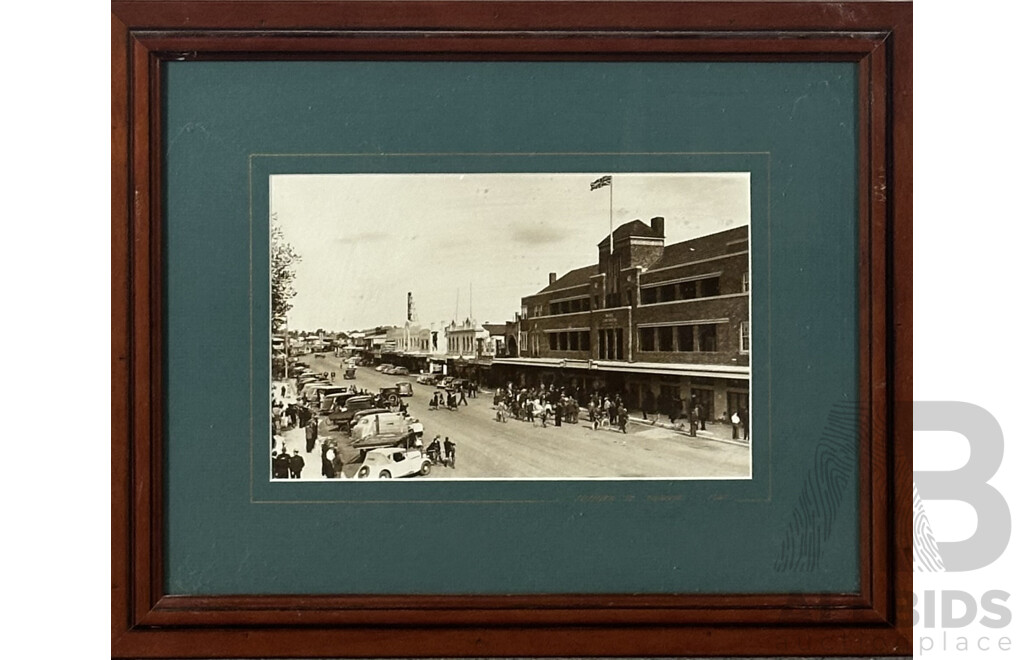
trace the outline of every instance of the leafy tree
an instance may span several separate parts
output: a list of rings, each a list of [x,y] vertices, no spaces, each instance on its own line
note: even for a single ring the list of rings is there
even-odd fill
[[[285,240],[283,231],[277,223],[277,218],[275,213],[271,219],[271,298],[272,332],[277,334],[283,331],[287,326],[287,315],[293,306],[291,301],[296,294],[293,285],[295,277],[295,271],[294,267],[301,259],[292,246]]]

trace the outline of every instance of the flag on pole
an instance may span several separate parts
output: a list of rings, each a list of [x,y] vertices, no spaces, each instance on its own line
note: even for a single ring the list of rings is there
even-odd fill
[[[594,181],[590,185],[590,189],[591,191],[607,186],[611,186],[611,175],[607,175]]]

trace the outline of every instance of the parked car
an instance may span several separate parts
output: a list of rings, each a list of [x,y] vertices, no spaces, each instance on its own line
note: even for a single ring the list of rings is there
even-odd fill
[[[378,396],[379,401],[384,405],[395,407],[399,406],[401,394],[398,386],[393,386],[389,387],[384,387],[380,388]]]
[[[349,399],[359,395],[350,391],[341,391],[337,392],[327,393],[322,396],[318,409],[318,412],[329,415],[330,413],[343,408]]]
[[[418,474],[424,476],[429,474],[431,467],[431,462],[420,449],[407,449],[401,447],[379,448],[368,450],[356,475],[360,479],[385,479],[396,478]]]
[[[302,391],[306,387],[312,384],[327,384],[327,380],[322,375],[309,373],[310,374],[303,374],[296,379],[298,391]]]
[[[307,403],[319,405],[325,393],[328,393],[333,388],[338,387],[320,380],[306,383],[301,389],[301,396]],[[344,388],[340,390],[332,390],[335,392],[344,391]]]
[[[360,446],[359,441],[378,435],[393,435],[404,436],[411,432],[422,438],[423,426],[414,418],[408,417],[399,413],[389,412],[380,412],[362,416],[358,419],[353,419],[350,431],[352,438],[356,441],[354,446]]]
[[[413,396],[413,391],[412,384],[403,380],[402,382],[395,383],[398,390],[399,396],[408,397]]]
[[[334,424],[336,428],[347,431],[355,414],[360,411],[375,407],[374,397],[362,395],[348,398],[342,408],[331,411],[328,415],[329,421]]]
[[[394,366],[386,363],[382,363],[375,368],[376,371],[384,373],[385,372],[384,370],[388,368],[392,368]]]
[[[356,411],[352,417],[349,424],[349,430],[365,417],[383,413],[388,413],[392,412],[390,409],[382,407],[372,407],[362,410]]]
[[[401,375],[408,376],[409,372],[408,368],[400,366],[394,368],[390,373],[393,375]]]
[[[436,383],[437,377],[433,374],[419,374],[416,379],[416,383],[427,385],[432,385]]]

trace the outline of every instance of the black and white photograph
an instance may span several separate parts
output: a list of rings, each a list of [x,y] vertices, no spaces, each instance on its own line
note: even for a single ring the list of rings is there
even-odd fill
[[[271,480],[387,480],[748,479],[752,476],[750,282],[750,173],[589,173],[345,174],[277,174],[270,177],[271,436],[269,450]]]

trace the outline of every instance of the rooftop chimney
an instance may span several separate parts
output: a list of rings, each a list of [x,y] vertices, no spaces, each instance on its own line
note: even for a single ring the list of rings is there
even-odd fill
[[[551,272],[550,274],[549,272],[549,285],[554,284],[557,279],[556,273],[555,272]]]
[[[664,224],[664,217],[659,216],[651,218],[651,227],[654,233],[658,236],[663,238],[665,237]]]

